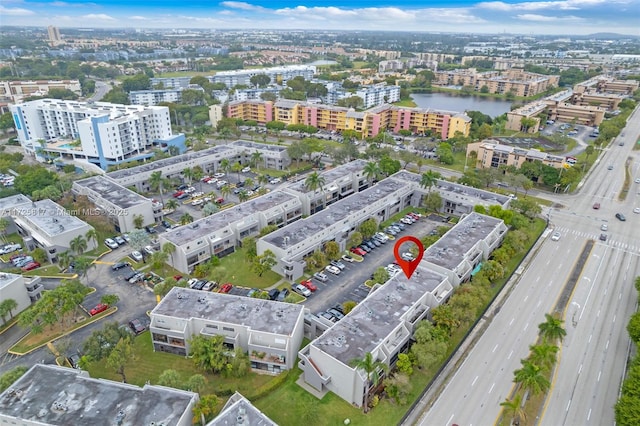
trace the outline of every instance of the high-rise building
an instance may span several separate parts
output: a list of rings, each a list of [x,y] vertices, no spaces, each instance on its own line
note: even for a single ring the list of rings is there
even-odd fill
[[[48,26],[47,30],[48,34],[49,41],[53,44],[56,44],[62,41],[61,38],[60,33],[58,28],[54,26]]]

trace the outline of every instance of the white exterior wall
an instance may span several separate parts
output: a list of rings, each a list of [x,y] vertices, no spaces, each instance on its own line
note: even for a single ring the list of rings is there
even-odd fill
[[[32,304],[26,288],[24,279],[21,275],[5,273],[0,273],[0,302],[8,299],[12,299],[16,301],[18,305],[12,312],[14,317]],[[9,321],[11,315],[7,315],[6,320]]]

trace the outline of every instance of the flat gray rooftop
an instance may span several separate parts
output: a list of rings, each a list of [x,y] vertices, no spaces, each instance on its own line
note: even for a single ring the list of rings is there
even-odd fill
[[[331,169],[320,173],[320,175],[325,179],[325,185],[327,185],[351,174],[354,174],[362,171],[367,163],[365,160],[358,159]],[[300,193],[305,193],[309,192],[305,185],[304,180],[301,180],[290,185],[287,187]]]
[[[240,394],[236,392],[229,398],[220,414],[210,422],[206,426],[239,426],[243,425],[258,426],[276,426],[278,425],[261,412]]]
[[[213,292],[206,292],[184,288],[174,287],[153,310],[151,314],[187,319],[195,318],[246,326],[253,330],[289,336],[293,333],[297,320],[304,308],[300,305]],[[238,283],[242,285],[251,285],[251,283]]]
[[[4,288],[5,287],[14,282],[17,278],[21,277],[21,275],[6,273],[2,272],[1,274],[0,272],[0,289]]]
[[[27,196],[20,194],[15,195],[3,198],[0,198],[0,213],[5,214],[4,212],[11,213],[10,210],[18,207],[22,207],[31,204],[32,202]]]
[[[74,182],[75,185],[88,188],[100,195],[100,197],[123,209],[126,209],[136,205],[150,201],[147,198],[109,179],[102,175],[92,177]]]
[[[541,148],[547,152],[551,151],[560,152],[564,151],[564,146],[561,145],[547,139],[532,137],[492,137],[482,142],[496,143],[510,146],[519,147],[524,149]]]
[[[464,218],[446,233],[433,245],[425,249],[422,261],[427,261],[433,264],[438,265],[448,270],[454,270],[464,259],[464,254],[479,241],[487,237],[503,220],[473,212]]]
[[[425,294],[432,292],[447,278],[420,266],[408,281],[403,274],[399,274],[370,294],[347,315],[310,344],[347,365],[354,359],[362,359],[367,352],[371,352],[382,343],[397,326],[404,321],[402,317],[415,302]]]
[[[295,245],[308,238],[323,231],[327,228],[383,198],[409,184],[398,179],[388,178],[379,182],[374,186],[363,191],[352,195],[331,205],[325,209],[305,219],[299,220],[267,235],[264,240],[272,244],[282,248],[289,246]]]
[[[185,391],[146,385],[144,388],[113,381],[89,378],[87,373],[81,370],[42,364],[36,364],[22,377],[0,395],[0,413],[39,424],[109,426],[118,424],[127,425],[177,425],[180,418],[186,413],[190,418],[192,414],[188,408],[197,394]]]
[[[260,143],[243,140],[239,140],[229,144],[232,146],[256,150],[260,150],[278,152],[283,152],[287,150],[287,146],[274,145],[270,144]]]
[[[177,245],[181,245],[212,233],[233,223],[246,219],[251,220],[250,216],[256,213],[269,210],[288,201],[296,199],[296,197],[290,194],[277,190],[267,194],[245,202],[228,209],[220,211],[212,215],[198,220],[186,225],[178,227],[163,234],[164,238]]]
[[[56,203],[48,199],[35,202],[35,207],[25,207],[18,209],[19,216],[26,218],[35,226],[49,236],[55,236],[71,230],[84,228],[88,226],[85,222],[75,216],[70,215],[68,211]]]
[[[232,156],[236,151],[234,148],[226,145],[221,145],[198,151],[190,152],[172,157],[154,161],[127,169],[114,171],[106,174],[113,179],[118,179],[143,173],[156,171],[168,166],[195,159],[218,154],[227,153]]]

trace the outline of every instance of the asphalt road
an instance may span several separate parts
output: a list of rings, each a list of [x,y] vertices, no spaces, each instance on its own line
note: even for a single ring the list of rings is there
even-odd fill
[[[551,228],[562,233],[559,242],[551,241],[549,230],[537,254],[522,275],[509,297],[459,369],[420,420],[420,425],[493,425],[501,410],[499,403],[509,397],[513,387],[513,371],[520,368],[520,359],[528,357],[528,346],[535,343],[538,335],[537,325],[544,320],[544,314],[551,311],[585,243],[590,239],[596,240],[596,244],[577,284],[567,311],[567,337],[563,343],[557,375],[553,383],[546,409],[538,420],[541,425],[597,425],[614,423],[613,409],[623,375],[629,342],[626,331],[626,325],[635,308],[637,298],[633,285],[634,278],[640,274],[640,214],[632,213],[633,207],[640,207],[640,185],[633,183],[626,201],[619,201],[618,196],[624,181],[624,163],[631,156],[632,179],[640,177],[639,153],[630,150],[640,135],[640,114],[637,110],[624,132],[624,147],[616,140],[601,155],[601,159],[577,195],[553,196],[565,207],[548,209]],[[602,223],[608,224],[607,241],[599,241]],[[615,218],[616,212],[621,212],[628,218],[624,223]],[[591,208],[596,201],[602,205],[598,210]]]

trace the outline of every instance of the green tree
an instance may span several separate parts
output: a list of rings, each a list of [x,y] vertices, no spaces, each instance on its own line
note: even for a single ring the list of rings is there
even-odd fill
[[[97,246],[98,242],[98,234],[96,230],[92,228],[85,233],[85,238],[87,242],[88,243],[92,241],[94,241]]]
[[[218,335],[208,337],[201,335],[196,335],[189,341],[190,349],[190,355],[196,366],[206,372],[215,373],[221,372],[225,368],[227,361],[226,350],[224,346],[224,336]]]
[[[256,151],[251,154],[251,163],[252,167],[255,167],[258,171],[263,160],[263,156],[261,152],[257,151]]]
[[[191,185],[193,177],[193,169],[189,167],[187,167],[182,170],[182,175],[183,177],[186,181],[188,185]]]
[[[145,246],[150,244],[150,236],[146,231],[139,228],[137,228],[129,232],[129,237],[130,241],[128,243],[134,250],[139,251]]]
[[[361,232],[358,231],[354,231],[350,236],[348,240],[348,245],[351,247],[356,247],[361,244],[363,240],[363,236]]]
[[[384,267],[379,267],[374,271],[373,276],[373,281],[377,283],[382,284],[386,283],[389,279],[389,274],[387,271]]]
[[[228,174],[231,170],[232,165],[231,164],[229,160],[230,159],[224,158],[220,161],[220,165],[219,169],[224,173]]]
[[[140,214],[138,214],[133,216],[133,222],[134,226],[136,229],[140,229],[143,227],[144,223],[144,217]]]
[[[299,161],[304,157],[305,153],[304,149],[300,141],[293,141],[287,148],[287,153],[291,159],[296,161],[296,168],[299,167]]]
[[[177,201],[175,199],[171,198],[166,203],[165,207],[168,209],[172,210],[176,210],[177,209],[179,205]]]
[[[179,373],[175,370],[171,369],[167,369],[162,372],[159,376],[157,384],[161,386],[176,388],[180,389],[183,383]]]
[[[259,255],[254,258],[252,264],[252,271],[260,277],[266,272],[270,270],[271,268],[277,264],[276,255],[270,250],[265,250],[262,255]]]
[[[41,264],[47,263],[48,259],[47,254],[45,250],[44,249],[40,247],[36,247],[31,253],[31,255],[35,261]]]
[[[18,306],[18,304],[16,300],[11,298],[8,298],[0,302],[0,317],[2,317],[3,323],[6,323],[6,315],[9,314],[11,320],[13,317],[13,310],[15,310]]]
[[[163,244],[161,249],[163,253],[167,254],[166,255],[171,257],[171,262],[173,265],[173,254],[174,254],[176,250],[176,246],[172,243],[171,242],[167,242]]]
[[[559,349],[557,346],[544,343],[537,345],[530,345],[529,347],[530,351],[529,360],[533,363],[539,366],[546,371],[549,371],[556,361],[557,355]]]
[[[18,366],[6,372],[0,376],[0,393],[7,389],[23,375],[27,372],[27,367],[23,366]]]
[[[380,158],[379,165],[380,170],[383,175],[388,176],[398,172],[401,168],[400,161],[393,159],[387,155],[385,155]]]
[[[566,335],[566,331],[562,326],[564,321],[554,316],[549,314],[545,314],[545,322],[541,323],[538,327],[540,331],[541,336],[548,342],[554,342],[558,341],[562,342],[563,339]]]
[[[105,294],[100,298],[101,303],[105,304],[109,306],[114,306],[120,299],[118,295],[114,294]]]
[[[131,336],[127,330],[121,327],[116,321],[106,323],[102,328],[93,332],[84,342],[82,350],[85,355],[90,359],[94,361],[99,361],[107,358],[118,342],[122,339],[130,339]]]
[[[38,166],[30,166],[26,171],[15,178],[14,187],[15,190],[20,193],[31,196],[35,191],[40,190],[48,186],[59,182],[59,178],[57,174],[48,170],[41,166],[37,165]]]
[[[121,376],[124,383],[127,383],[125,368],[128,363],[136,360],[136,356],[133,350],[132,343],[130,338],[121,338],[108,356],[106,361],[108,366],[112,368]]]
[[[2,240],[6,242],[6,232],[8,227],[10,223],[8,219],[4,217],[0,217],[0,236]]]
[[[522,386],[524,390],[529,391],[532,395],[536,395],[549,389],[550,383],[543,373],[541,367],[528,360],[521,360],[522,367],[519,369],[514,371],[514,382]]]
[[[342,307],[345,314],[345,315],[352,311],[355,307],[357,305],[355,301],[352,301],[351,300],[343,302]]]
[[[329,260],[337,260],[340,256],[340,249],[338,244],[334,241],[329,241],[325,244],[324,248],[324,252],[326,256]]]
[[[148,183],[153,190],[159,192],[161,202],[164,206],[163,191],[164,193],[164,186],[166,183],[166,179],[162,175],[162,171],[156,171],[151,173]]]
[[[306,188],[310,191],[314,192],[319,189],[322,189],[325,184],[325,180],[324,176],[320,175],[316,172],[312,172],[306,179],[304,184]]]
[[[398,355],[398,359],[396,363],[396,368],[397,368],[399,372],[406,374],[407,376],[411,376],[413,374],[413,370],[412,363],[410,359],[409,355],[405,354],[406,353],[402,353]]]
[[[184,213],[180,218],[180,223],[183,225],[189,224],[189,223],[193,222],[193,217],[188,213]]]
[[[424,208],[428,211],[439,212],[443,206],[443,199],[439,192],[432,192],[424,199],[423,204]]]
[[[201,426],[205,426],[208,422],[212,420],[217,409],[218,401],[217,395],[211,394],[201,396],[199,400],[193,408],[193,417],[192,422],[195,424],[200,422]]]
[[[71,240],[69,244],[71,250],[78,255],[81,255],[87,248],[87,243],[86,239],[82,236],[78,235]]]
[[[72,251],[64,251],[66,252],[59,253],[58,256],[58,262],[59,266],[62,271],[66,270],[74,259],[74,257],[71,252]]]
[[[359,231],[362,235],[363,239],[369,239],[375,234],[378,229],[378,225],[377,221],[373,218],[369,218],[362,223],[358,228]]]
[[[369,410],[369,405],[371,389],[375,389],[378,385],[382,373],[386,373],[389,369],[385,363],[375,360],[370,352],[367,352],[363,359],[354,359],[349,362],[350,366],[360,370],[363,370],[366,376],[366,388],[364,398],[363,410],[366,414]]]
[[[507,399],[499,404],[502,406],[506,417],[511,419],[511,424],[515,425],[521,422],[526,420],[526,412],[523,407],[522,394],[518,393],[511,399]]]
[[[252,76],[250,79],[251,84],[257,87],[265,87],[269,85],[271,81],[271,77],[270,77],[266,74],[259,74]]]

